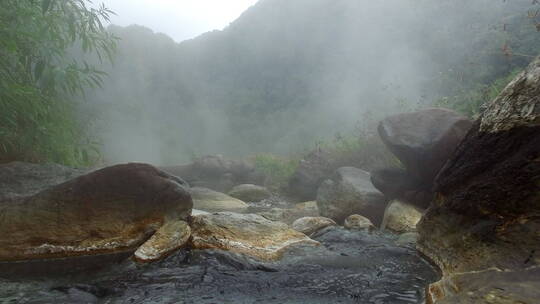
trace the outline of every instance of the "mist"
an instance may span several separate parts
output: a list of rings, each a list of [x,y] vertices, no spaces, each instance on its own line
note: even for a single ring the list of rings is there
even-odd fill
[[[120,38],[113,66],[103,63],[102,67],[108,74],[104,87],[87,93],[87,101],[80,108],[82,114],[94,113],[97,118],[90,130],[103,147],[103,158],[106,163],[139,161],[162,165],[184,163],[197,156],[208,154],[221,154],[231,157],[243,157],[260,153],[288,154],[313,148],[317,142],[330,139],[337,134],[356,134],[361,129],[372,128],[379,119],[390,114],[434,105],[436,101],[473,87],[479,83],[490,83],[492,72],[509,72],[526,64],[531,58],[516,56],[508,57],[500,50],[514,35],[539,40],[526,13],[532,6],[531,1],[458,0],[429,1],[397,0],[371,1],[331,0],[260,0],[227,27],[178,43],[168,36],[138,25],[123,27],[112,25],[108,29]],[[522,53],[536,55],[527,45],[512,45]]]

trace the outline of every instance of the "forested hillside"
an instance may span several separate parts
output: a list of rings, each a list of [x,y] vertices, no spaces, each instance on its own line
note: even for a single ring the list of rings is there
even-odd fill
[[[110,31],[121,38],[117,56],[104,90],[95,90],[89,106],[101,109],[103,122],[97,133],[105,143],[105,157],[111,161],[134,159],[165,163],[180,162],[196,154],[223,153],[233,156],[263,152],[288,153],[312,146],[319,140],[341,133],[353,132],[358,126],[362,127],[384,114],[432,104],[454,107],[470,115],[474,114],[482,102],[492,97],[491,84],[526,65],[540,48],[540,38],[533,19],[526,16],[529,10],[539,7],[528,1],[407,1],[261,0],[224,30],[211,32],[192,40],[176,43],[164,35],[139,26],[121,27],[111,26]]]

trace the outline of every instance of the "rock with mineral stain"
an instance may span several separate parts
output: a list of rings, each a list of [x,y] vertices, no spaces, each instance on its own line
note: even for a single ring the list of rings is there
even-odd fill
[[[149,165],[132,163],[104,168],[57,185],[30,196],[14,198],[0,203],[0,230],[2,234],[0,241],[0,261],[13,261],[89,255],[127,251],[134,251],[169,220],[187,219],[191,212],[192,200],[178,179]]]
[[[376,228],[375,227],[370,220],[363,216],[357,214],[353,214],[346,218],[344,222],[344,227],[350,230],[373,230]]]
[[[515,78],[487,108],[437,177],[435,184],[436,197],[418,225],[419,237],[417,247],[440,267],[446,280],[463,283],[451,284],[457,288],[444,288],[445,284],[434,284],[430,289],[431,301],[435,303],[535,303],[539,300],[540,278],[534,269],[540,262],[538,251],[540,245],[540,58],[536,58],[526,70]],[[492,275],[499,278],[495,285],[484,286],[479,275],[489,269],[499,270],[487,276],[491,280]],[[519,277],[528,282],[516,284]],[[470,288],[475,284],[479,285],[478,289]],[[537,275],[529,275],[532,270]]]
[[[219,249],[247,255],[262,260],[270,261],[279,259],[283,251],[291,245],[301,243],[311,245],[318,245],[318,242],[312,240],[304,234],[292,229],[286,224],[281,222],[271,221],[261,216],[253,214],[241,214],[229,212],[219,212],[214,214],[194,216],[191,224],[192,234],[191,247],[194,249]]]
[[[370,174],[363,170],[351,167],[343,167],[338,169],[331,178],[323,182],[318,191],[317,196],[317,202],[321,216],[327,217],[332,219],[339,223],[343,223],[346,217],[353,214],[361,214],[369,219],[378,226],[380,224],[386,205],[386,200],[382,193],[377,190],[372,184],[370,180]]]
[[[223,193],[212,190],[207,188],[197,187],[193,187],[189,189],[189,191],[193,200],[194,208],[200,210],[211,212],[219,212],[224,211],[237,212],[241,213],[246,211],[248,209],[249,205],[244,202],[240,200]]]
[[[301,232],[309,236],[310,235],[322,229],[333,225],[337,225],[333,220],[328,218],[322,217],[304,217],[293,221],[292,228],[297,231]]]
[[[158,230],[142,245],[135,251],[134,256],[135,260],[147,263],[159,260],[175,251],[176,250],[186,245],[188,240],[191,235],[191,230],[187,222],[180,220],[169,220]]]

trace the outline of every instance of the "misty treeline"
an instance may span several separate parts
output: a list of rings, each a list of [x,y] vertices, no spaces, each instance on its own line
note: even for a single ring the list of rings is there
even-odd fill
[[[33,107],[25,98],[2,93],[0,133],[16,140],[21,129],[30,130],[41,140],[32,145],[48,145],[60,136],[70,150],[90,146],[100,151],[84,158],[110,163],[125,161],[145,161],[157,164],[173,164],[187,161],[194,156],[220,153],[234,158],[261,153],[289,154],[319,146],[336,139],[347,148],[349,139],[370,135],[377,120],[386,115],[428,106],[446,106],[470,116],[478,115],[481,104],[495,96],[514,74],[529,63],[540,48],[539,4],[530,0],[376,0],[261,0],[222,31],[214,31],[178,44],[165,35],[140,26],[119,27],[111,26],[104,32],[100,26],[80,28],[93,31],[91,36],[112,44],[115,35],[119,38],[113,64],[83,51],[81,37],[65,41],[59,46],[49,46],[67,52],[75,58],[87,58],[91,63],[88,70],[107,72],[102,85],[87,89],[84,96],[57,92],[44,103],[54,112],[77,126],[69,129],[77,138],[50,133],[50,129],[26,128],[26,110],[16,113],[15,129],[7,127],[5,109],[11,102]],[[32,40],[16,33],[18,26],[10,18],[21,3],[37,14],[34,19],[53,18],[58,14],[43,11],[43,3],[56,1],[27,1],[2,1],[2,53],[10,54],[10,40]],[[78,162],[47,155],[31,145],[29,151],[22,151],[19,158],[44,161],[50,160],[72,164]],[[16,68],[2,62],[2,92],[6,84],[5,67]],[[49,67],[65,65],[62,57],[48,62]],[[49,44],[55,39],[53,34],[38,37]],[[46,96],[40,88],[35,94],[36,98]],[[43,124],[56,124],[50,116]],[[17,16],[18,22],[23,22],[27,15]],[[12,56],[20,60],[20,52]],[[72,21],[57,19],[66,24]],[[99,17],[101,11],[92,11]],[[31,87],[40,81],[33,80]]]

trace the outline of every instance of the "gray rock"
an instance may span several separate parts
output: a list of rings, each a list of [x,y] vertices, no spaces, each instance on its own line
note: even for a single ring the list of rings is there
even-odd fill
[[[453,111],[445,109],[433,108],[414,112],[395,115],[384,119],[378,126],[378,131],[381,138],[390,150],[401,162],[410,174],[427,185],[431,185],[435,177],[445,163],[472,126],[472,121],[465,117]]]
[[[381,229],[389,230],[397,233],[412,232],[416,231],[416,226],[422,216],[422,211],[416,207],[398,200],[394,200],[389,203],[385,211],[383,219],[381,226]]]
[[[254,166],[250,162],[243,160],[234,160],[226,159],[220,155],[204,156],[195,160],[190,164],[175,166],[168,166],[160,167],[160,169],[185,180],[191,185],[195,187],[203,187],[222,192],[228,192],[235,185],[251,183],[254,184],[263,184],[265,177],[255,170]]]
[[[210,212],[219,212],[224,211],[237,212],[241,213],[246,211],[249,206],[244,202],[228,195],[223,193],[211,190],[211,189],[199,187],[193,187],[188,190],[191,195],[193,200],[193,204],[194,208],[200,210]]]
[[[377,190],[372,184],[370,180],[370,174],[363,170],[351,167],[342,167],[337,170],[331,179],[324,181],[320,187],[317,194],[317,203],[321,216],[327,217],[332,219],[339,223],[343,223],[346,217],[353,214],[361,214],[370,219],[376,225],[380,225],[386,204],[386,200],[382,193]]]
[[[240,184],[242,185],[235,186],[232,190],[228,192],[228,195],[246,202],[258,202],[268,198],[271,196],[271,193],[264,187],[252,184]]]

